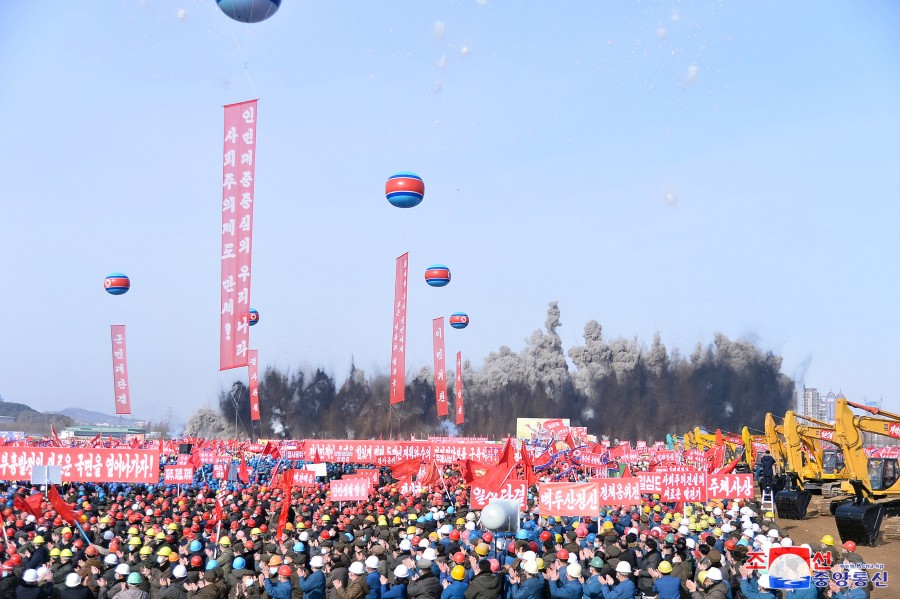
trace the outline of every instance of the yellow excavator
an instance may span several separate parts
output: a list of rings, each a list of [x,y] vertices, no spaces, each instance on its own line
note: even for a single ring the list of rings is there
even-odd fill
[[[778,492],[774,498],[779,517],[790,519],[801,519],[805,517],[812,494],[839,495],[840,487],[839,482],[845,475],[842,457],[839,449],[825,448],[824,442],[832,443],[835,429],[827,423],[820,421],[812,421],[822,426],[812,426],[800,424],[797,415],[792,411],[787,411],[780,431],[784,436],[788,467],[785,473],[786,479],[785,490]],[[826,470],[826,453],[827,460],[832,466]]]
[[[757,457],[757,453],[755,444],[764,444],[766,441],[765,435],[754,434],[746,425],[742,429],[741,436],[744,448],[744,462],[747,466],[749,472],[754,472]]]
[[[882,521],[885,517],[900,515],[900,498],[891,500],[890,497],[900,497],[900,469],[897,458],[870,458],[865,455],[862,433],[866,432],[900,439],[900,415],[855,403],[839,396],[835,405],[836,418],[834,439],[842,450],[848,476],[841,486],[843,492],[851,494],[851,498],[834,501],[831,506],[838,532],[843,542],[851,540],[858,544],[873,545],[878,540]],[[851,411],[851,407],[863,410],[871,415],[856,415]]]

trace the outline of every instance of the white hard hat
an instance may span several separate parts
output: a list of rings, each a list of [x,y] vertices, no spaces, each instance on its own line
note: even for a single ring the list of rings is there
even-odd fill
[[[437,558],[437,554],[435,549],[428,547],[423,553],[422,558],[433,562]]]
[[[428,549],[430,545],[429,541],[426,539],[421,539],[418,544],[418,548],[423,549]]]
[[[784,547],[789,547],[793,546],[793,542],[791,538],[789,537],[783,537],[781,541],[781,545]]]
[[[307,531],[302,531],[299,536],[299,540],[302,542],[308,542],[309,538],[309,535]]]
[[[466,530],[471,531],[475,529],[475,522],[473,521],[468,521],[465,526]]]
[[[721,508],[719,507],[715,507],[712,512],[714,516],[721,516],[723,512]]]
[[[687,547],[693,550],[696,546],[696,541],[692,538],[687,538],[685,541]]]
[[[537,574],[538,570],[536,561],[523,561],[523,569],[528,573],[533,575]]]
[[[451,534],[449,533],[453,530],[450,524],[445,524],[440,527],[439,532],[440,534],[445,536]]]
[[[631,567],[628,562],[620,561],[616,566],[616,572],[620,574],[630,575],[632,571]]]
[[[412,547],[411,543],[409,539],[404,539],[400,541],[399,545],[399,549],[402,551],[410,551]]]
[[[23,577],[23,581],[30,583],[38,582],[38,575],[36,570],[32,569],[24,570]]]
[[[779,536],[778,530],[774,529],[770,529],[766,535],[770,538],[778,538]]]
[[[531,551],[527,551],[522,554],[521,560],[526,561],[532,561],[536,562],[537,556],[535,552]]]
[[[712,567],[708,569],[707,574],[707,578],[711,580],[718,581],[722,581],[722,574],[719,568]]]
[[[71,588],[76,587],[81,584],[82,580],[80,576],[76,572],[71,572],[66,576],[65,581],[66,586]]]
[[[582,573],[582,567],[577,563],[570,563],[567,567],[566,572],[567,576],[572,579],[575,579],[580,577]]]
[[[175,578],[185,578],[187,575],[187,571],[184,565],[178,564],[173,568],[172,573]]]
[[[107,554],[104,558],[104,563],[108,565],[113,565],[117,563],[118,561],[117,555],[113,553],[109,553],[111,554]]]
[[[362,562],[356,561],[350,565],[348,570],[350,573],[359,576],[365,575],[365,568]]]
[[[115,570],[115,574],[121,575],[122,576],[126,576],[130,574],[131,570],[128,564],[123,563],[116,566]]]
[[[375,555],[371,555],[366,558],[365,562],[365,566],[370,569],[377,569],[379,564],[379,559]]]
[[[323,566],[323,559],[321,555],[315,555],[310,560],[310,567],[312,568],[321,569]]]
[[[405,578],[409,577],[409,570],[405,565],[401,564],[394,569],[394,574],[395,578]]]

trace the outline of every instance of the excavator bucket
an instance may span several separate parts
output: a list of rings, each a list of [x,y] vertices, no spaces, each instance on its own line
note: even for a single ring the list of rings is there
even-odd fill
[[[884,517],[886,508],[885,504],[869,503],[858,503],[851,501],[846,501],[836,506],[834,513],[837,529],[842,542],[852,541],[859,545],[874,546],[879,536],[881,524]]]
[[[811,500],[812,492],[806,490],[802,491],[792,490],[776,492],[774,500],[778,518],[797,520],[803,519],[806,515]]]

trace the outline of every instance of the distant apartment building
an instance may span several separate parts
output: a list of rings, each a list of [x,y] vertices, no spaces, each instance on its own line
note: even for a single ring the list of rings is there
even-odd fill
[[[835,418],[835,407],[837,399],[847,399],[842,392],[836,394],[831,390],[824,396],[819,393],[817,389],[804,386],[802,398],[798,406],[801,415],[829,422],[834,422]]]

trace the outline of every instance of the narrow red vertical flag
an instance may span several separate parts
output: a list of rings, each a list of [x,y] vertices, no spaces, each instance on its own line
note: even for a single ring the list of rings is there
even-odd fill
[[[438,417],[448,416],[447,387],[444,349],[445,351],[444,336],[444,318],[440,317],[433,319],[433,345],[434,367],[434,378],[437,412]]]
[[[405,398],[406,315],[407,311],[408,252],[396,258],[393,318],[390,387],[390,405],[403,402]]]
[[[257,119],[257,100],[224,106],[223,163],[222,196],[220,304],[220,370],[246,366],[248,361],[253,211],[255,200],[256,131]]]
[[[130,390],[128,378],[128,374],[125,325],[111,325],[111,335],[113,364],[114,384],[115,414],[131,414]]]
[[[461,352],[457,352],[456,359],[456,378],[455,382],[456,412],[455,425],[461,425],[464,423],[464,403],[463,384],[462,365]]]
[[[515,451],[511,437],[508,437],[505,445],[498,459],[498,467],[501,466],[508,468],[514,467],[516,463],[515,456]]]
[[[258,392],[258,350],[249,350],[248,353],[249,386],[250,414],[251,421],[260,421],[259,393]]]
[[[76,521],[76,517],[71,506],[64,501],[56,489],[55,485],[48,485],[47,498],[60,517],[69,524],[74,524]]]
[[[245,459],[243,452],[241,455],[240,462],[238,469],[238,477],[241,482],[245,484],[249,484],[249,471]]]

